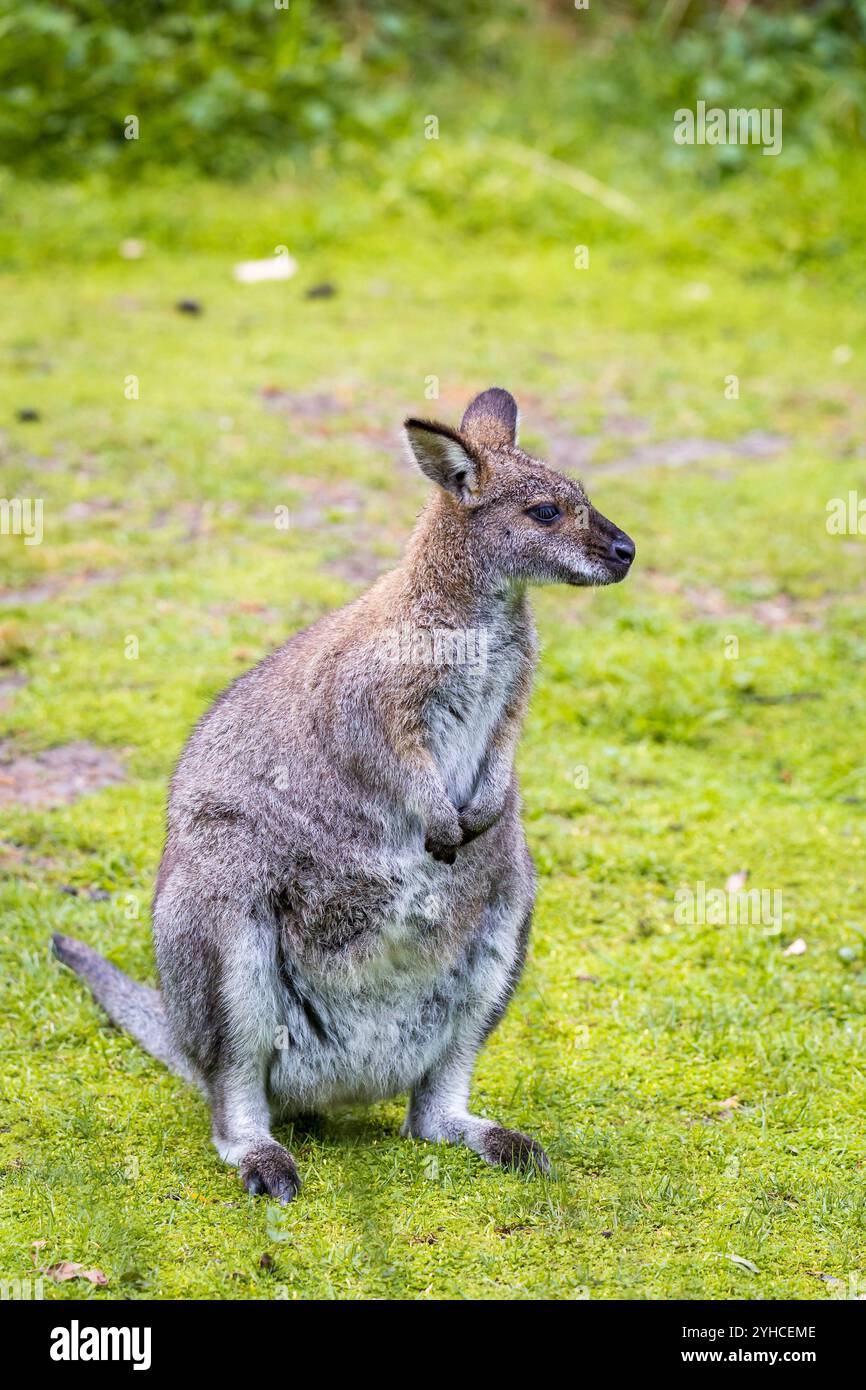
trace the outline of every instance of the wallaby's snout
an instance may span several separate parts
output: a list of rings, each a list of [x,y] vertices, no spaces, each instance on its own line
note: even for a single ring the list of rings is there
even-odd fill
[[[594,508],[581,484],[523,451],[517,444],[518,411],[515,400],[501,388],[491,388],[475,398],[465,413],[459,430],[431,421],[408,419],[405,426],[410,449],[419,468],[440,487],[440,506],[451,527],[461,529],[460,548],[471,554],[476,575],[496,584],[502,580],[592,586],[618,583],[627,575],[636,554],[633,540]]]
[[[599,577],[592,581],[598,584],[619,583],[628,573],[635,557],[636,549],[634,541],[623,531],[589,504],[590,517],[587,526],[589,533],[586,544],[588,553],[594,556],[599,567]],[[586,583],[578,579],[577,583]]]
[[[634,542],[625,532],[619,532],[613,542],[611,550],[613,558],[624,567],[623,577],[630,567],[635,557],[636,549]]]

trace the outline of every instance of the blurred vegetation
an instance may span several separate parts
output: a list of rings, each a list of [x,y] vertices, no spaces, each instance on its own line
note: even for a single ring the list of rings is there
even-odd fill
[[[786,138],[808,145],[841,135],[860,138],[866,129],[866,0],[820,0],[810,5],[781,0],[776,3],[632,0],[579,10],[567,0],[536,5],[504,0],[492,8],[481,0],[397,0],[367,8],[353,0],[331,0],[325,8],[308,0],[188,0],[180,11],[166,0],[135,0],[114,8],[97,0],[0,0],[0,162],[31,175],[68,177],[105,168],[132,179],[149,167],[179,167],[234,178],[289,157],[358,162],[418,124],[419,105],[463,119],[467,85],[477,77],[488,124],[526,121],[528,109],[511,99],[523,81],[536,83],[539,67],[573,49],[591,49],[592,63],[583,63],[580,91],[562,81],[563,63],[554,64],[544,108],[537,114],[548,138],[562,145],[577,128],[584,140],[620,128],[632,134],[670,120],[671,108],[702,98],[720,104],[779,106],[785,110]],[[716,165],[735,169],[747,154],[735,145],[714,150]],[[139,118],[140,138],[125,138],[127,117]]]
[[[0,805],[0,1270],[31,1278],[36,1239],[41,1265],[72,1258],[107,1274],[93,1298],[347,1299],[834,1298],[866,1276],[863,1096],[866,1047],[864,536],[828,534],[826,501],[866,491],[865,161],[754,157],[746,174],[706,187],[694,179],[706,147],[669,176],[662,149],[641,168],[628,151],[592,146],[593,169],[606,157],[644,216],[633,223],[560,182],[505,168],[491,142],[454,139],[381,152],[382,182],[343,168],[293,182],[22,185],[0,225],[0,457],[5,495],[45,499],[45,543],[3,540],[0,742],[16,756],[86,739],[125,761],[129,779],[66,806]],[[498,381],[517,391],[527,448],[581,470],[596,504],[636,537],[639,560],[627,584],[592,592],[553,587],[534,595],[543,652],[519,759],[526,824],[541,888],[527,973],[505,1020],[481,1055],[472,1104],[543,1139],[557,1167],[545,1184],[489,1170],[470,1153],[403,1141],[399,1101],[327,1115],[315,1128],[279,1131],[297,1155],[306,1188],[276,1224],[271,1204],[248,1196],[209,1143],[207,1108],[103,1018],[82,985],[47,955],[52,929],[82,937],[140,979],[154,980],[147,907],[162,842],[167,778],[189,728],[225,684],[289,635],[353,595],[399,554],[425,491],[401,457],[397,422],[423,410],[455,422],[474,391]],[[748,869],[751,885],[783,893],[785,931],[676,922],[676,889]],[[300,262],[296,278],[260,287],[236,282],[230,262],[286,240]],[[676,468],[677,447],[710,442],[717,452]],[[515,93],[540,122],[546,88]],[[575,240],[591,245],[591,270],[574,268]],[[125,236],[143,238],[140,257],[117,253]],[[68,1281],[50,1296],[81,1298],[81,1281]],[[310,299],[304,291],[327,279],[338,293]],[[277,530],[274,507],[286,505],[294,524]],[[203,313],[178,313],[173,305],[192,296]]]

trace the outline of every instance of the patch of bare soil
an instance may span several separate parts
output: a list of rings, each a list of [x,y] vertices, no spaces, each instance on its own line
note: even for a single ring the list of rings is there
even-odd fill
[[[642,444],[622,458],[598,465],[606,474],[631,472],[643,467],[663,466],[678,468],[711,459],[730,457],[757,459],[773,457],[788,445],[787,437],[755,429],[734,442],[696,437]]]
[[[24,869],[53,870],[56,866],[56,861],[47,857],[34,855],[24,848],[11,842],[0,840],[0,872],[19,872]]]
[[[324,388],[307,392],[294,392],[274,385],[265,387],[259,392],[266,410],[298,422],[298,431],[309,445],[333,447],[338,444],[349,445],[384,453],[394,460],[401,459],[400,420],[408,411],[395,402],[392,411],[391,403],[378,397],[372,403],[364,400],[356,388],[344,385],[333,389]],[[350,410],[364,417],[360,428],[348,428],[344,417]],[[437,414],[443,403],[436,401],[423,414]],[[464,407],[471,395],[471,391],[466,391],[461,398]]]
[[[333,574],[349,583],[369,585],[388,570],[393,568],[397,562],[397,557],[386,557],[365,548],[363,544],[357,548],[327,560],[322,567],[326,572]]]
[[[326,421],[337,415],[344,413],[351,404],[350,400],[342,398],[335,393],[327,390],[314,391],[306,393],[289,391],[276,386],[269,385],[262,388],[260,395],[266,409],[271,412],[305,420]]]
[[[738,606],[732,603],[723,590],[713,586],[698,587],[685,585],[673,577],[648,569],[643,576],[654,591],[680,597],[695,616],[711,618],[731,622],[751,620],[771,631],[808,627],[816,629],[822,628],[825,612],[836,603],[859,596],[863,590],[827,593],[817,596],[799,597],[783,592],[759,600],[748,606]]]
[[[541,432],[546,442],[542,454],[543,461],[553,468],[565,473],[582,472],[587,471],[593,457],[602,440],[602,435],[576,435],[558,425],[554,429],[548,421],[541,424]]]
[[[171,527],[184,529],[177,537],[178,543],[185,544],[195,542],[212,533],[219,523],[240,514],[240,504],[231,500],[226,500],[218,504],[210,500],[199,502],[187,500],[180,500],[167,507],[158,507],[151,515],[148,525],[151,532]]]
[[[302,494],[302,500],[289,510],[292,522],[327,530],[339,525],[351,524],[367,510],[371,496],[370,491],[348,481],[295,475],[291,479],[292,488]],[[346,520],[336,520],[332,513],[346,513]]]
[[[27,683],[27,678],[22,674],[16,673],[0,675],[0,708],[10,702],[13,697],[15,691],[23,686]]]
[[[63,513],[64,518],[71,522],[85,522],[96,517],[109,515],[116,517],[122,514],[125,510],[121,503],[113,499],[99,498],[73,501],[66,506]]]
[[[85,741],[79,741],[49,749],[37,754],[15,756],[14,746],[8,740],[0,743],[0,804],[13,803],[35,806],[56,806],[73,803],[80,797],[103,787],[123,782],[126,778],[125,768],[114,753]]]
[[[239,601],[231,603],[222,603],[209,605],[207,611],[217,617],[229,617],[237,615],[241,615],[266,622],[282,622],[283,614],[275,607],[262,603],[251,601]]]
[[[287,501],[289,531],[301,528],[321,534],[330,532],[342,533],[348,527],[364,529],[365,523],[363,519],[371,500],[372,493],[349,481],[287,473],[282,480],[287,493],[297,495],[295,502]],[[253,520],[275,526],[276,514],[274,509],[258,508],[251,513]]]
[[[59,580],[47,580],[21,589],[0,589],[0,606],[9,607],[27,606],[37,603],[45,602],[57,596],[62,591],[63,585]]]
[[[581,471],[602,472],[606,475],[631,472],[641,468],[662,466],[679,468],[710,460],[729,458],[759,459],[773,457],[789,445],[787,437],[755,429],[732,442],[700,437],[688,437],[657,442],[636,442],[630,452],[609,461],[594,461],[599,446],[608,439],[639,440],[650,432],[649,422],[645,418],[624,413],[612,413],[605,417],[602,434],[581,435],[565,422],[549,415],[542,403],[527,403],[526,418],[537,426],[545,441],[544,459],[554,467],[566,472]]]
[[[78,574],[52,577],[20,589],[0,588],[0,607],[16,607],[47,602],[56,598],[71,598],[77,600],[83,590],[114,581],[119,577],[116,571],[101,571],[89,570]]]

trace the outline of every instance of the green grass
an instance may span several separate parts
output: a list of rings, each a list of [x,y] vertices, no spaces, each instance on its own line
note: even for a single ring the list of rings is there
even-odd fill
[[[245,189],[176,184],[111,195],[97,186],[9,193],[1,243],[3,495],[44,498],[45,543],[1,537],[5,584],[24,593],[0,609],[4,659],[25,678],[0,711],[0,733],[24,752],[85,738],[123,754],[129,780],[56,810],[3,806],[2,961],[3,997],[2,1278],[32,1274],[31,1242],[45,1266],[66,1258],[105,1270],[108,1286],[52,1285],[52,1298],[829,1298],[823,1275],[865,1278],[864,1099],[864,563],[866,538],[827,534],[826,501],[865,487],[863,163],[754,160],[754,171],[713,188],[600,147],[583,162],[641,202],[643,223],[622,223],[571,191],[450,143],[401,152],[378,197],[351,175]],[[364,574],[396,556],[424,492],[390,440],[402,415],[421,410],[453,420],[474,391],[498,382],[521,398],[527,445],[598,435],[597,460],[582,470],[595,503],[636,538],[639,559],[626,585],[594,594],[547,590],[536,600],[543,654],[520,759],[528,835],[541,878],[528,970],[507,1017],[479,1060],[473,1105],[542,1139],[556,1166],[547,1183],[490,1171],[470,1154],[400,1140],[400,1102],[339,1114],[291,1135],[306,1187],[285,1213],[247,1196],[210,1147],[206,1106],[107,1024],[79,982],[48,957],[52,930],[83,937],[139,978],[154,978],[147,906],[160,851],[167,778],[191,724],[225,683],[293,631],[356,592]],[[679,925],[675,891],[749,868],[749,886],[781,891],[786,916],[778,935],[756,926]],[[642,442],[718,439],[718,455],[679,469],[658,464],[605,472]],[[298,278],[272,287],[236,285],[230,266],[283,242],[300,258]],[[334,409],[280,412],[264,390],[334,396]],[[735,446],[753,429],[785,437],[774,456],[747,458]],[[142,260],[122,261],[115,248],[124,235],[148,241]],[[331,300],[305,300],[303,289],[326,278],[339,288]],[[175,299],[200,299],[201,317],[178,315]],[[572,268],[576,243],[590,245],[590,270]],[[424,400],[427,377],[439,377],[441,401]],[[728,374],[740,376],[739,400],[724,398]],[[272,523],[278,505],[294,518],[287,532]],[[124,399],[127,376],[139,377],[139,400]]]

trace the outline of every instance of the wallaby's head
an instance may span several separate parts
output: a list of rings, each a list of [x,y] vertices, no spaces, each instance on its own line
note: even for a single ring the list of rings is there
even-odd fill
[[[593,507],[580,483],[549,467],[517,447],[518,410],[513,397],[503,389],[492,388],[475,397],[465,413],[458,431],[437,422],[411,418],[405,422],[406,437],[414,460],[425,475],[441,488],[441,503],[461,528],[477,562],[489,573],[520,581],[588,586],[620,582],[628,572],[635,555],[635,544],[626,534]]]

